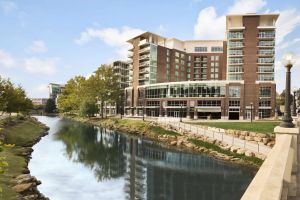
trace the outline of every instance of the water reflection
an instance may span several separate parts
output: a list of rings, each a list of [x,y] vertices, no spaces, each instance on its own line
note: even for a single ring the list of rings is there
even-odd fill
[[[218,161],[208,156],[184,153],[162,148],[150,141],[125,136],[114,131],[82,124],[66,120],[62,124],[55,135],[55,140],[64,142],[65,148],[65,154],[67,158],[73,162],[81,163],[92,171],[99,182],[112,179],[123,177],[125,181],[124,189],[125,193],[125,199],[171,200],[195,200],[203,199],[207,200],[214,199],[218,200],[227,199],[240,199],[240,198],[253,177],[255,172],[252,170],[235,166]]]

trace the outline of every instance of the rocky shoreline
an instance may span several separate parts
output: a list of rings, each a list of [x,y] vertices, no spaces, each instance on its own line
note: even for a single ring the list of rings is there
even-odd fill
[[[244,160],[240,158],[233,156],[226,155],[214,150],[196,145],[191,142],[190,139],[196,139],[207,142],[211,144],[216,145],[223,149],[227,151],[233,152],[235,154],[245,155],[247,157],[252,158],[256,158],[262,162],[266,158],[262,155],[258,155],[252,152],[237,148],[233,146],[229,146],[225,145],[218,141],[205,137],[201,136],[197,136],[181,130],[176,130],[169,126],[165,126],[154,122],[149,122],[149,125],[159,126],[167,130],[175,131],[180,134],[176,136],[172,135],[158,135],[153,133],[149,130],[143,130],[132,127],[125,126],[121,124],[115,123],[107,122],[107,120],[101,120],[101,119],[97,121],[84,118],[65,116],[63,117],[77,121],[115,130],[127,133],[131,135],[137,136],[152,140],[157,142],[160,144],[170,148],[198,153],[203,153],[221,160],[227,161],[244,166],[251,167],[259,168],[260,164],[249,161]]]
[[[30,142],[29,142],[25,145],[18,147],[19,148],[17,153],[15,154],[18,156],[25,158],[25,162],[26,164],[20,175],[19,174],[16,178],[15,176],[13,182],[14,183],[13,190],[20,194],[19,195],[18,200],[49,200],[49,198],[45,197],[43,194],[38,191],[37,186],[41,184],[41,181],[37,180],[35,177],[30,175],[30,170],[28,169],[28,165],[31,158],[32,158],[31,155],[33,151],[32,147],[41,140],[41,138],[47,135],[48,135],[48,133],[49,127],[46,126],[40,122],[33,118],[35,122],[33,122],[38,124],[43,127],[44,131],[37,138]]]

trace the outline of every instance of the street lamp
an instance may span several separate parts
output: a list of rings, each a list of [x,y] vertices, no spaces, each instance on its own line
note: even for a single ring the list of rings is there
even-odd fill
[[[291,101],[290,97],[291,91],[291,71],[290,71],[293,65],[296,61],[295,57],[293,53],[288,53],[284,55],[282,62],[286,68],[286,79],[285,98],[285,110],[284,115],[280,124],[281,127],[288,128],[293,128],[294,126],[294,124],[292,122],[293,120],[291,116],[291,112],[290,105]]]
[[[180,104],[180,122],[182,122],[182,104]]]
[[[292,116],[297,116],[296,107],[296,97],[297,89],[295,86],[293,89],[293,109]]]
[[[253,116],[252,118],[253,114],[253,102],[251,102],[250,105],[250,112],[251,116],[250,114],[251,120],[251,124],[252,122]]]

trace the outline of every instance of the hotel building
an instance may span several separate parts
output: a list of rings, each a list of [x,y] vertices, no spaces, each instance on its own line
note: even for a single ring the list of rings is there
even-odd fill
[[[132,85],[125,89],[125,114],[136,116],[140,115],[157,116],[184,117],[197,119],[204,118],[242,119],[259,118],[268,118],[274,116],[276,88],[274,80],[275,28],[275,23],[279,14],[246,14],[242,15],[226,15],[226,40],[190,40],[184,41],[173,38],[166,38],[148,31],[127,41],[132,45],[128,55],[130,61],[128,65],[132,74]]]

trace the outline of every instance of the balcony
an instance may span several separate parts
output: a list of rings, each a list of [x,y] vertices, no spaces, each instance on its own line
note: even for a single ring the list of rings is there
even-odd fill
[[[228,32],[228,40],[240,40],[244,39],[243,34],[242,32]]]
[[[271,40],[275,39],[275,32],[259,32],[258,37],[260,39],[271,39]]]
[[[150,62],[148,61],[144,62],[141,62],[139,66],[142,67],[148,67],[150,64]]]
[[[140,61],[145,60],[149,60],[150,59],[150,55],[143,55],[139,57],[139,59]]]
[[[128,58],[132,58],[133,56],[133,52],[129,51],[127,55]]]
[[[139,44],[140,48],[142,46],[146,46],[150,44],[148,40],[146,39],[142,40],[141,40]]]
[[[141,54],[145,53],[149,53],[150,51],[150,47],[145,47],[147,48],[143,48],[139,50],[140,55]]]
[[[273,65],[274,63],[274,59],[272,58],[258,58],[257,63],[257,64],[264,65]]]
[[[267,50],[262,49],[264,50],[260,50],[257,52],[258,56],[271,57],[273,57],[275,53],[275,51],[273,50],[265,49]]]
[[[139,74],[149,74],[149,70],[145,69],[141,69],[143,70],[139,70]]]
[[[273,41],[261,41],[258,43],[258,47],[269,48],[273,48],[275,46],[275,42]]]
[[[237,47],[237,49],[245,47],[244,46],[242,42],[229,42],[229,46],[228,44],[229,49],[236,49]]]

